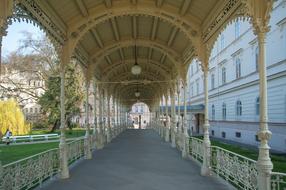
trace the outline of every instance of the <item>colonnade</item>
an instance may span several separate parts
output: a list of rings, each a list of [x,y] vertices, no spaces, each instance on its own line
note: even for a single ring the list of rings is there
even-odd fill
[[[257,0],[251,1],[244,1],[248,8],[245,16],[249,16],[257,39],[259,50],[259,57],[258,59],[260,107],[260,127],[258,133],[258,137],[260,141],[259,150],[259,154],[257,162],[258,178],[258,190],[270,190],[270,178],[273,166],[269,154],[269,147],[268,142],[271,137],[271,133],[268,128],[267,91],[267,82],[265,50],[265,41],[266,35],[269,30],[269,19],[273,1],[263,2]],[[95,116],[95,120],[93,134],[96,143],[95,147],[102,148],[104,144],[110,142],[126,125],[126,114],[127,110],[118,99],[117,102],[119,116],[113,126],[111,122],[112,118],[110,106],[111,96],[106,87],[99,85],[94,92],[99,98],[99,106],[94,106],[100,110],[94,112]],[[178,95],[178,100],[177,104],[181,105],[180,99],[181,87],[181,83],[185,91],[187,84],[187,80],[178,81],[177,86],[174,82],[169,89],[170,95],[166,92],[165,97],[171,98],[171,115],[169,120],[167,103],[166,106],[166,126],[158,130],[162,135],[166,141],[171,140],[171,146],[175,147],[179,146],[183,156],[186,157],[188,149],[187,144],[188,139],[186,113],[186,96],[184,91],[184,113],[183,122],[181,121],[180,112],[178,108],[178,117],[176,117],[175,102],[175,96]],[[67,148],[65,134],[66,125],[65,110],[65,94],[64,90],[65,82],[65,67],[70,61],[74,49],[68,38],[62,45],[60,52],[61,68],[60,76],[61,80],[61,92],[60,96],[61,114],[61,124],[60,128],[61,134],[59,147],[60,151],[60,174],[61,178],[69,178],[69,173],[67,155]],[[209,136],[208,99],[208,55],[205,55],[207,51],[207,45],[211,45],[200,41],[198,52],[198,58],[202,63],[202,67],[204,74],[204,100],[205,108],[204,113],[205,117],[204,122],[203,161],[201,172],[202,175],[210,175],[211,171],[211,167],[210,163],[211,157],[210,149],[211,145]],[[6,0],[1,1],[0,22],[0,56],[1,54],[1,42],[7,27],[7,18],[12,16],[13,10],[13,2]],[[85,151],[86,159],[92,158],[91,149],[91,138],[89,120],[86,119]],[[159,110],[162,103],[158,103],[159,109],[156,122],[162,122],[163,114],[163,110]],[[88,97],[90,81],[87,78],[86,85],[86,96]],[[88,98],[86,98],[86,114],[88,117]]]
[[[260,115],[259,123],[260,123],[259,131],[257,132],[260,143],[259,148],[259,155],[257,161],[257,165],[258,175],[257,182],[259,190],[270,190],[270,186],[271,174],[273,167],[270,156],[269,151],[270,148],[268,144],[272,134],[268,127],[268,116],[267,93],[267,76],[266,71],[265,42],[266,35],[269,29],[266,22],[253,21],[255,35],[256,33],[259,50],[259,55],[258,59],[259,65],[258,67],[259,77]],[[160,124],[159,134],[165,133],[165,141],[169,143],[169,133],[170,131],[171,147],[178,147],[182,152],[182,157],[187,158],[189,154],[189,135],[187,129],[187,123],[186,96],[186,90],[184,90],[184,113],[183,122],[181,122],[181,118],[180,108],[181,104],[180,99],[180,95],[181,91],[180,84],[183,83],[183,89],[186,89],[188,81],[184,80],[182,83],[179,78],[177,84],[173,83],[165,95],[165,105],[162,103],[159,104],[157,121],[156,122]],[[200,60],[205,60],[201,63],[204,77],[204,106],[205,104],[204,113],[203,138],[203,162],[201,168],[201,175],[206,176],[211,175],[211,143],[209,135],[209,130],[210,126],[209,121],[209,114],[208,75],[209,73],[208,62],[205,58]],[[168,113],[168,100],[170,96],[171,102],[171,117]],[[175,98],[177,95],[177,102],[178,110],[176,115],[175,104]],[[163,112],[159,108],[165,106],[165,116],[163,116]],[[162,124],[164,118],[166,125]]]

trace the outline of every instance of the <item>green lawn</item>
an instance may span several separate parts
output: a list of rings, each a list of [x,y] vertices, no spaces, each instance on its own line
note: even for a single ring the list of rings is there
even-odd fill
[[[3,165],[19,160],[44,151],[58,147],[59,142],[52,142],[50,143],[32,144],[14,145],[4,146],[0,146],[0,159]]]
[[[223,142],[221,142],[217,140],[211,140],[211,144],[214,146],[217,146],[225,149],[231,151],[249,158],[255,160],[257,160],[258,156],[258,152],[255,150],[238,146],[236,145],[227,144]],[[286,173],[286,156],[272,154],[271,156],[271,160],[272,160],[274,166],[273,171],[278,172]],[[198,137],[201,139],[202,139],[202,137]]]
[[[69,130],[68,128],[66,131],[66,136],[67,138],[71,138],[80,137],[85,135],[86,130],[82,128],[77,128],[75,129]],[[47,134],[48,134],[52,133],[48,130],[33,130],[32,132],[31,130],[31,135]],[[60,130],[56,130],[55,132],[51,132],[54,133],[60,134]]]

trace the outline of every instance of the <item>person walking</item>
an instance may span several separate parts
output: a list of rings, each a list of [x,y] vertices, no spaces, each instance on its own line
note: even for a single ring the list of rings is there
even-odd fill
[[[12,136],[12,132],[8,129],[7,129],[5,134],[6,140],[6,145],[9,145],[10,143],[10,137]]]

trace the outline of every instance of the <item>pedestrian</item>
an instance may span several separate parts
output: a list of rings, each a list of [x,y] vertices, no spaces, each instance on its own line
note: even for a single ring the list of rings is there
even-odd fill
[[[8,129],[7,129],[5,134],[6,140],[6,145],[9,145],[10,143],[10,137],[12,136],[12,132]]]

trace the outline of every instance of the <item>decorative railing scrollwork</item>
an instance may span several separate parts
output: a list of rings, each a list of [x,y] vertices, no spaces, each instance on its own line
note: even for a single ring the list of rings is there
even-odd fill
[[[286,190],[286,173],[284,173],[272,172],[271,175],[271,190]]]
[[[257,189],[257,176],[258,174],[256,166],[256,161],[235,153],[216,146],[212,146],[211,149],[212,154],[212,158],[211,163],[213,172],[227,181],[237,188],[242,189],[250,189],[252,190]]]
[[[59,149],[53,149],[46,151],[29,157],[3,166],[2,174],[4,175],[0,179],[0,189],[7,190],[30,189],[36,186],[41,184],[45,179],[50,178],[55,175],[58,171],[59,165]]]
[[[69,164],[72,163],[77,160],[84,156],[84,138],[80,138],[80,139],[67,143],[67,150],[68,160]]]
[[[200,162],[202,162],[203,158],[203,140],[197,138],[191,137],[190,139],[190,143],[189,147],[190,149],[189,151],[191,156],[195,159]]]

